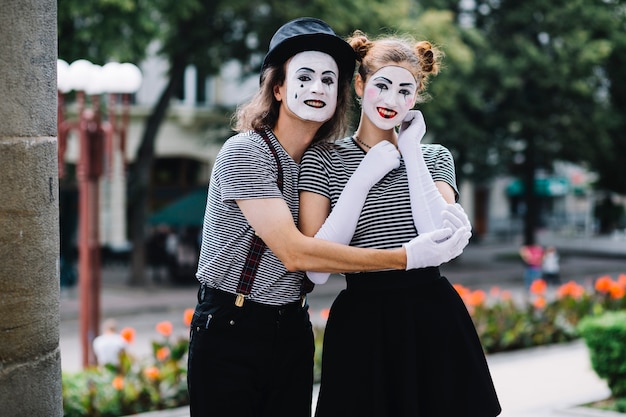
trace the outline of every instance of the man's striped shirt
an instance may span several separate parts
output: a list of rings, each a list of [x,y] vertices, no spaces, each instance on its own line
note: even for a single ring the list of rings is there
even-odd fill
[[[283,170],[283,193],[276,183],[278,172],[276,161],[269,148],[260,135],[254,132],[249,132],[236,135],[228,139],[218,154],[210,179],[202,236],[202,243],[198,269],[196,276],[200,282],[234,294],[255,232],[248,223],[235,201],[247,199],[284,198],[297,225],[299,200],[297,190],[299,166],[285,151],[271,131],[266,131],[277,153]],[[304,275],[302,272],[289,272],[268,247],[261,259],[249,299],[266,304],[280,305],[299,300],[301,283]]]

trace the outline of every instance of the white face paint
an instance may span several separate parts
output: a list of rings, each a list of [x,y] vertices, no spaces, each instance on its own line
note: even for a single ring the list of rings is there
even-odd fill
[[[400,124],[410,109],[414,106],[416,97],[417,87],[417,83],[411,72],[404,68],[397,66],[387,66],[381,68],[369,78],[364,88],[362,100],[362,108],[364,113],[375,126],[383,130],[389,130]]]
[[[339,70],[335,61],[330,55],[317,51],[307,51],[296,54],[292,57],[287,66],[286,83],[287,107],[298,117],[305,120],[319,122],[325,122],[332,117],[336,109],[337,103]]]

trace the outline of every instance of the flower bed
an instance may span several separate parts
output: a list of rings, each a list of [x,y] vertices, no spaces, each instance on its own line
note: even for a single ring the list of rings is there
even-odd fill
[[[473,290],[460,285],[454,286],[464,301],[471,315],[486,352],[492,353],[567,341],[580,337],[578,326],[584,318],[598,316],[606,312],[626,310],[626,273],[613,277],[607,275],[597,278],[590,286],[584,286],[572,281],[550,289],[543,280],[533,282],[528,294],[522,299],[514,299],[511,292],[494,287],[487,292],[483,290]],[[63,375],[64,416],[115,417],[184,406],[189,402],[186,383],[188,338],[173,338],[173,326],[169,321],[156,324],[156,329],[162,337],[152,343],[152,355],[147,358],[134,358],[122,353],[120,367],[93,368],[77,373]],[[321,353],[324,328],[317,326],[314,330],[316,347],[315,360],[315,375],[318,380],[321,369]],[[131,343],[134,338],[134,329],[122,329],[122,335]],[[184,324],[189,327],[193,313],[192,308],[184,311]],[[328,317],[328,309],[321,312],[323,319]]]
[[[186,381],[188,341],[187,337],[173,338],[173,324],[167,320],[156,324],[156,329],[162,338],[152,342],[152,355],[147,358],[134,358],[124,352],[120,356],[120,366],[107,365],[103,367],[95,367],[76,373],[63,373],[63,404],[65,417],[115,417],[135,414],[148,411],[168,409],[189,404]],[[129,344],[134,342],[135,332],[133,328],[124,328],[120,332]],[[188,328],[193,314],[193,309],[186,309],[183,316],[184,323]]]

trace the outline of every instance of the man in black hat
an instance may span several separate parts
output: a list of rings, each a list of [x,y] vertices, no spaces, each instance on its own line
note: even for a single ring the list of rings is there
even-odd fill
[[[305,295],[310,290],[303,271],[349,272],[411,268],[410,259],[419,257],[420,249],[411,245],[391,250],[355,248],[305,236],[297,228],[299,163],[305,150],[314,142],[343,137],[346,131],[351,82],[355,65],[354,50],[324,22],[313,18],[300,18],[284,24],[274,35],[262,67],[259,90],[249,102],[237,110],[235,129],[240,133],[228,139],[216,158],[209,186],[197,278],[201,283],[190,333],[188,380],[192,416],[231,417],[245,416],[308,417],[311,412],[314,343]],[[378,161],[363,172],[359,182],[365,192],[387,172],[400,164],[398,151],[380,152],[372,148],[367,157]]]

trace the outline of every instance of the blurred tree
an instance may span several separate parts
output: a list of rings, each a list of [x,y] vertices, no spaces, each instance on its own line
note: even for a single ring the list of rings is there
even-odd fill
[[[626,196],[626,164],[623,159],[626,154],[626,34],[626,10],[615,10],[614,18],[607,30],[607,36],[612,40],[612,49],[605,68],[606,81],[603,89],[598,94],[602,104],[598,109],[598,115],[594,122],[602,127],[594,138],[588,142],[585,150],[590,157],[590,165],[594,171],[598,173],[596,187]]]
[[[78,59],[86,59],[96,63],[105,63],[109,60],[123,62],[139,62],[146,54],[148,44],[158,35],[159,27],[159,13],[151,0],[96,0],[88,2],[73,0],[60,0],[58,4],[58,57],[70,63]]]
[[[339,35],[346,36],[356,28],[373,33],[392,27],[408,15],[411,4],[410,0],[317,0],[305,2],[297,0],[262,0],[253,2],[248,0],[99,0],[88,2],[76,0],[58,1],[59,57],[71,62],[78,58],[86,58],[94,62],[103,63],[111,59],[138,63],[144,57],[150,43],[156,40],[160,48],[158,54],[169,62],[168,82],[146,122],[139,149],[129,175],[130,233],[134,248],[130,284],[140,285],[145,282],[144,228],[147,211],[149,176],[154,156],[155,139],[176,88],[182,85],[185,67],[195,65],[199,73],[209,75],[217,73],[225,61],[234,59],[242,63],[246,75],[257,73],[271,36],[279,26],[291,19],[302,16],[315,16],[327,21]]]
[[[562,159],[585,164],[593,163],[599,150],[598,140],[612,140],[609,124],[605,122],[606,112],[610,107],[607,92],[607,65],[614,50],[613,38],[616,31],[623,33],[623,12],[618,13],[617,2],[594,2],[587,0],[561,0],[547,3],[536,0],[521,2],[507,0],[492,8],[492,1],[477,2],[475,18],[477,26],[490,40],[488,47],[498,54],[490,54],[480,78],[492,79],[486,94],[491,99],[489,127],[496,141],[501,141],[519,150],[521,174],[525,187],[524,244],[534,244],[538,217],[538,204],[534,190],[536,171],[541,168],[549,172],[555,159]]]
[[[623,37],[623,6],[620,1],[594,2],[587,0],[560,0],[546,3],[539,0],[515,1],[511,0],[466,2],[434,0],[421,2],[422,6],[445,7],[453,11],[460,26],[467,29],[462,32],[465,42],[472,46],[476,63],[469,77],[462,78],[468,91],[457,96],[458,106],[452,108],[451,120],[464,122],[448,124],[440,134],[458,138],[458,149],[477,146],[478,153],[467,152],[470,165],[481,170],[495,162],[521,175],[525,184],[524,244],[534,243],[538,214],[538,206],[534,189],[534,179],[538,168],[550,171],[555,158],[593,164],[592,168],[601,168],[594,161],[610,162],[605,150],[615,144],[616,121],[611,123],[614,115],[609,94],[610,86],[621,71],[614,39]],[[617,174],[619,165],[611,165],[610,171]],[[511,165],[507,161],[519,162]]]

